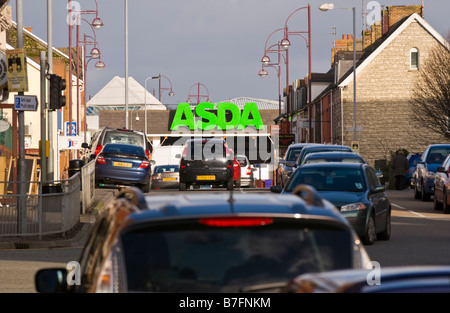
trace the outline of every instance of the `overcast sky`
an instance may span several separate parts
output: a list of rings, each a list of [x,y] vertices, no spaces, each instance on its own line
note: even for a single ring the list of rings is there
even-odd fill
[[[278,80],[276,70],[268,67],[269,76],[262,78],[258,76],[266,40],[273,31],[284,27],[286,20],[289,31],[307,31],[308,9],[301,9],[288,18],[293,11],[308,5],[308,1],[288,0],[128,0],[128,74],[143,86],[146,78],[160,74],[168,78],[161,81],[161,88],[168,88],[171,82],[175,96],[169,98],[167,90],[163,90],[162,102],[169,104],[185,102],[189,94],[197,94],[196,83],[202,83],[200,94],[209,94],[211,103],[239,97],[251,97],[278,100]],[[101,72],[94,68],[95,61],[89,62],[87,84],[88,96],[93,96],[105,86],[114,76],[125,77],[125,0],[97,0],[99,15],[105,25],[95,33],[105,67]],[[332,47],[334,39],[333,27],[339,40],[343,34],[353,34],[352,10],[335,10],[323,12],[318,9],[320,4],[331,1],[309,1],[311,8],[311,28],[312,72],[327,72],[330,68]],[[424,5],[424,16],[426,21],[444,37],[450,30],[450,0],[381,0],[373,4],[388,5]],[[32,28],[34,34],[47,41],[47,0],[23,0],[23,26]],[[305,39],[291,34],[289,38],[292,45],[289,51],[289,81],[302,78],[308,73],[308,54]],[[68,47],[69,31],[66,18],[68,0],[53,0],[53,46],[58,47]],[[369,23],[374,14],[373,8],[367,8],[370,0],[334,0],[335,7],[356,7],[356,34],[360,38],[363,25],[362,8],[369,14],[365,20]],[[78,0],[81,10],[95,10],[95,0]],[[84,35],[95,36],[87,22],[82,21],[80,28],[80,41]],[[158,97],[158,80],[148,80],[147,89]],[[269,38],[268,46],[282,40],[282,32],[278,31]],[[282,87],[286,85],[286,68],[283,64],[281,71]],[[16,21],[16,0],[11,0],[13,21]],[[91,22],[96,15],[83,13],[82,18]],[[278,59],[276,54],[268,54],[274,62]],[[77,45],[74,30],[72,47]]]

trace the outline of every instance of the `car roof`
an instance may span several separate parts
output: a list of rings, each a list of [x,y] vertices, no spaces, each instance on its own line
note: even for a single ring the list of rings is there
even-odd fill
[[[346,151],[319,151],[321,152],[316,152],[308,154],[306,157],[308,158],[312,158],[316,157],[319,158],[328,157],[344,156],[347,158],[355,158],[362,159],[362,156],[354,152]]]
[[[310,146],[318,146],[318,145],[322,146],[324,144],[312,143],[293,143],[288,146],[288,149],[291,148],[303,147]]]
[[[347,149],[352,149],[348,146],[342,145],[311,145],[313,146],[308,146],[304,147],[304,150],[331,150],[335,149],[340,150],[345,150],[350,151]]]
[[[145,203],[147,208],[136,213],[131,214],[129,218],[137,222],[146,222],[157,219],[176,219],[203,216],[234,215],[257,215],[287,217],[308,218],[317,218],[327,220],[331,220],[340,224],[349,225],[347,220],[329,202],[327,206],[311,205],[307,204],[305,200],[296,195],[290,194],[254,193],[218,192],[216,193],[196,193],[153,195],[149,195],[145,196]]]
[[[318,167],[337,167],[354,168],[358,168],[366,166],[368,166],[368,164],[366,163],[356,163],[334,162],[325,162],[321,163],[307,163],[302,165],[301,168]]]

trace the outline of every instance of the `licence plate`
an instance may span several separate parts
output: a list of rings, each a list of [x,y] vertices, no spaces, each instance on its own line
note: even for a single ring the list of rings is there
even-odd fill
[[[113,166],[124,167],[126,167],[131,168],[132,167],[132,163],[120,162],[113,162]]]
[[[197,180],[215,180],[215,175],[199,175],[198,177],[197,175]]]
[[[163,181],[176,181],[176,178],[163,178]]]

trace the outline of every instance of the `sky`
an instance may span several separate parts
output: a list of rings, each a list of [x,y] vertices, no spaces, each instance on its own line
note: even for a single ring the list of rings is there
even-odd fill
[[[200,94],[209,96],[209,101],[215,103],[239,97],[245,97],[278,100],[278,82],[277,71],[270,67],[266,69],[270,75],[262,78],[258,75],[267,39],[268,47],[283,39],[283,32],[277,30],[287,25],[289,32],[303,32],[308,30],[308,3],[311,9],[311,72],[326,73],[331,67],[331,50],[335,38],[340,39],[342,34],[353,34],[352,11],[337,9],[325,12],[318,10],[321,4],[332,1],[269,0],[128,0],[128,75],[144,86],[147,78],[162,75],[161,85],[162,89],[161,101],[165,104],[177,104],[186,101],[189,96],[197,95],[197,86],[200,82]],[[125,0],[97,0],[99,17],[105,25],[94,33],[87,21],[93,21],[95,14],[81,14],[83,19],[80,25],[80,42],[84,35],[95,37],[101,52],[101,60],[107,65],[100,71],[95,68],[95,60],[89,61],[86,86],[88,99],[101,90],[114,76],[125,77]],[[364,21],[368,28],[373,22],[377,6],[402,5],[424,5],[424,19],[438,32],[445,37],[450,30],[450,0],[382,0],[378,1],[360,0],[334,0],[335,8],[356,8],[356,34],[360,39]],[[32,27],[32,32],[47,42],[47,0],[23,0],[23,27]],[[308,58],[307,39],[290,33],[289,63],[289,82],[304,78],[308,72]],[[52,0],[53,40],[54,47],[69,47],[68,0]],[[96,0],[78,0],[71,3],[84,11],[91,11],[96,9]],[[146,89],[158,98],[158,81],[149,79]],[[281,77],[281,86],[286,86],[286,67],[282,58]],[[13,21],[16,21],[16,0],[10,0]],[[72,46],[77,45],[75,28],[72,33]],[[271,60],[277,62],[277,53],[269,53]],[[175,95],[168,97],[170,84]],[[363,7],[366,13],[365,19],[362,13]]]

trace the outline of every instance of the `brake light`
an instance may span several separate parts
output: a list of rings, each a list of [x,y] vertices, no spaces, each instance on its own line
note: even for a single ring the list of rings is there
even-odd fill
[[[149,150],[145,150],[147,157],[148,158],[150,159],[150,151]]]
[[[247,175],[251,175],[251,171],[252,173],[251,168],[251,167],[247,167]]]
[[[273,219],[264,217],[217,217],[215,218],[203,218],[199,219],[199,223],[209,226],[216,227],[237,227],[241,226],[245,227],[258,226],[262,226],[274,223],[273,222]]]
[[[101,151],[103,147],[101,146],[103,145],[98,145],[96,146],[95,155],[98,155]]]
[[[142,161],[142,162],[138,168],[148,168],[150,164],[149,161],[146,160]]]
[[[99,164],[103,164],[105,165],[107,164],[105,158],[101,155],[97,157],[97,161],[95,161]]]
[[[234,167],[240,167],[239,163],[235,160],[234,161]]]

